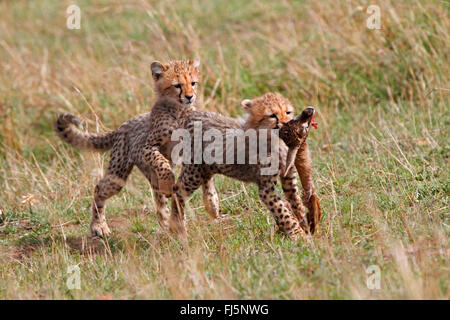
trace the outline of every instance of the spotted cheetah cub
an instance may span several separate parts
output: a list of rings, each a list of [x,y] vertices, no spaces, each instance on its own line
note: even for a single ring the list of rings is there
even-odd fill
[[[181,127],[186,128],[191,137],[202,129],[202,150],[214,150],[214,161],[206,158],[203,152],[203,161],[194,159],[198,152],[191,153],[191,161],[184,160],[179,178],[176,183],[172,197],[172,213],[169,225],[170,231],[186,236],[184,209],[186,200],[199,186],[205,187],[204,196],[208,197],[206,210],[213,217],[217,217],[219,209],[218,198],[213,187],[212,177],[216,174],[221,174],[245,182],[254,183],[258,186],[260,199],[266,206],[274,218],[279,229],[291,238],[297,238],[303,234],[307,224],[301,199],[299,195],[295,167],[285,170],[288,149],[284,142],[276,136],[269,134],[262,136],[264,129],[279,129],[293,117],[294,108],[290,101],[278,93],[268,93],[260,97],[252,100],[243,100],[241,104],[248,113],[248,119],[242,124],[233,119],[215,113],[195,111],[189,114],[187,118],[183,119]],[[269,149],[274,139],[278,140],[278,144],[270,152],[269,158],[278,159],[278,164],[274,170],[263,173],[263,169],[268,169],[272,165],[264,164],[260,158],[256,163],[250,161],[252,150],[260,157],[261,143],[265,142]],[[294,216],[277,193],[275,188],[278,178],[280,177],[283,190],[293,212]],[[241,142],[241,149],[227,138],[231,135],[235,135]],[[226,158],[231,148],[234,159],[232,164]],[[210,133],[214,130],[220,134],[212,140]],[[218,140],[223,151],[214,148],[219,145],[213,146]],[[255,129],[253,138],[249,129]],[[237,160],[239,155],[246,159]],[[309,130],[309,126],[305,126],[305,130]],[[206,135],[210,135],[208,139],[204,139]],[[231,146],[228,141],[232,142]]]
[[[171,159],[171,138],[172,132],[177,126],[177,120],[184,117],[194,109],[198,83],[200,77],[198,60],[176,60],[164,64],[156,61],[151,64],[152,75],[158,99],[150,112],[139,115],[127,121],[117,129],[103,134],[91,134],[80,131],[74,125],[80,126],[80,122],[75,116],[66,113],[59,116],[55,125],[57,133],[62,140],[79,148],[103,151],[111,149],[109,166],[105,174],[98,183],[94,191],[94,200],[92,206],[92,221],[90,227],[93,236],[104,236],[109,234],[110,230],[107,224],[104,209],[106,200],[119,192],[123,187],[135,164],[150,182],[155,195],[158,221],[163,229],[168,228],[168,220],[170,213],[168,207],[168,197],[172,192],[174,182],[173,165]]]

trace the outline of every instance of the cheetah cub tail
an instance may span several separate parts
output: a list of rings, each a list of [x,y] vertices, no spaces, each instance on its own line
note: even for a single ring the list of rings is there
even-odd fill
[[[68,113],[64,113],[59,115],[57,120],[55,124],[55,129],[60,138],[64,141],[78,148],[83,149],[92,149],[101,151],[105,151],[112,148],[114,141],[115,135],[115,131],[112,131],[105,134],[92,134],[80,131],[77,127],[81,128],[81,121],[74,116]]]

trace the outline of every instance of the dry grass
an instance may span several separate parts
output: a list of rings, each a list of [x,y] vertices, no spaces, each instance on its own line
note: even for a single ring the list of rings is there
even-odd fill
[[[81,30],[67,30],[65,9],[72,1],[15,1],[0,1],[0,189],[0,295],[0,299],[59,298],[179,299],[266,298],[299,299],[419,298],[448,299],[449,295],[449,115],[449,7],[446,1],[375,1],[381,8],[382,30],[367,30],[366,24],[368,1],[249,1],[143,1],[77,1],[82,11]],[[80,116],[91,132],[114,128],[136,114],[148,111],[154,101],[149,70],[150,61],[194,57],[202,58],[201,107],[233,116],[242,114],[237,102],[270,91],[280,91],[294,101],[299,111],[308,104],[318,108],[319,129],[311,134],[315,181],[325,212],[318,236],[295,244],[276,233],[273,222],[257,199],[255,187],[220,177],[215,180],[221,195],[221,211],[230,217],[225,223],[210,223],[197,191],[189,204],[189,244],[183,246],[159,231],[154,213],[154,201],[147,182],[136,170],[124,191],[107,203],[107,214],[115,233],[106,243],[87,237],[93,186],[107,163],[104,155],[78,152],[57,139],[51,125],[57,113],[65,110]],[[68,290],[66,283],[68,265],[81,266],[81,290]],[[371,264],[381,268],[381,290],[368,290],[366,269]]]

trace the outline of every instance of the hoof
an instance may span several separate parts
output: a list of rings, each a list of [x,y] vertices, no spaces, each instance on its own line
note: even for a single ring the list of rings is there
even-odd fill
[[[182,221],[174,220],[176,219],[171,219],[169,222],[169,227],[168,229],[170,233],[178,238],[183,239],[187,239],[187,232],[184,224]]]
[[[318,229],[319,223],[322,215],[322,211],[319,200],[315,194],[312,194],[309,201],[306,206],[307,206],[308,210],[307,217],[309,229],[311,234],[314,234]]]

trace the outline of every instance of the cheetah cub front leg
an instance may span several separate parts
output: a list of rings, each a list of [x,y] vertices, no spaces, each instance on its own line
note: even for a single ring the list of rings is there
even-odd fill
[[[291,214],[290,210],[286,207],[280,196],[276,193],[275,188],[277,181],[277,176],[273,177],[268,177],[260,181],[258,185],[259,189],[259,196],[260,200],[264,203],[274,218],[277,225],[280,231],[286,234],[289,238],[293,240],[297,240],[304,237],[305,235],[304,231],[301,226],[299,220],[295,216]]]

